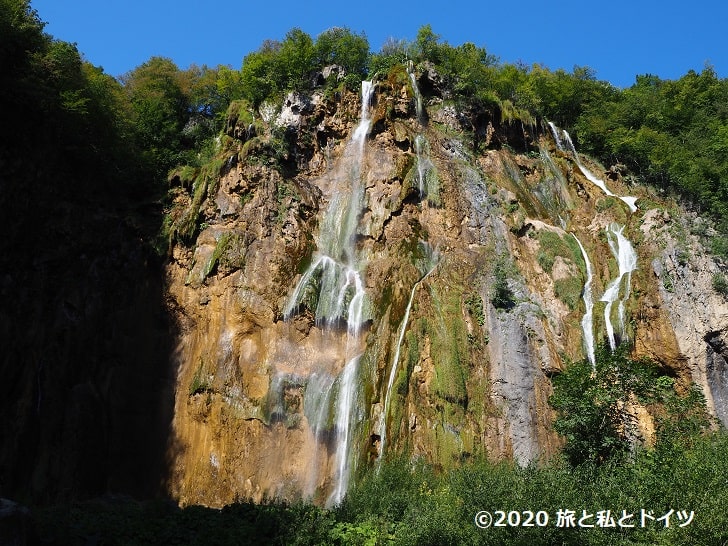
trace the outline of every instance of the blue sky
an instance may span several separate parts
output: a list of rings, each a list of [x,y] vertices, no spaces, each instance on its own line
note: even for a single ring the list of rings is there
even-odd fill
[[[694,0],[688,3],[671,0],[614,0],[602,2],[563,0],[540,0],[460,2],[453,0],[388,1],[374,0],[360,3],[276,0],[207,0],[203,2],[191,0],[32,0],[32,5],[47,24],[46,31],[60,39],[73,42],[91,63],[102,66],[108,74],[119,76],[155,55],[170,57],[180,66],[228,64],[238,69],[245,54],[258,48],[264,39],[282,39],[290,28],[299,27],[314,37],[331,26],[345,26],[356,32],[366,32],[372,51],[377,51],[388,37],[414,39],[417,29],[428,22],[440,37],[454,46],[470,40],[505,62],[539,63],[552,69],[563,68],[570,71],[576,65],[593,67],[598,78],[623,88],[632,84],[636,75],[650,73],[665,79],[678,78],[692,68],[699,72],[708,61],[722,78],[728,76],[728,45],[723,37],[728,21],[728,4],[722,0]]]

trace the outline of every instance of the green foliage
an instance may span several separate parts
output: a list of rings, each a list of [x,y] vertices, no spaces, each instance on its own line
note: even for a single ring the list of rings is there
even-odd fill
[[[472,292],[465,300],[465,304],[467,312],[474,318],[475,318],[479,326],[483,326],[485,322],[485,317],[483,303],[482,299],[478,293]]]
[[[264,42],[258,51],[248,54],[244,59],[240,75],[241,96],[249,101],[256,109],[267,99],[275,100],[287,91],[294,90],[305,92],[311,90],[313,84],[315,71],[329,64],[337,64],[343,67],[347,74],[347,78],[355,78],[358,84],[366,73],[369,50],[368,42],[364,34],[357,35],[346,28],[335,27],[323,32],[317,39],[315,43],[309,35],[297,28],[290,30],[282,42],[268,40]]]
[[[263,101],[282,89],[286,82],[278,63],[278,55],[281,46],[279,42],[271,41],[265,41],[258,51],[250,53],[244,57],[241,73],[242,92],[244,97],[257,109]]]
[[[384,43],[380,51],[371,55],[369,62],[369,73],[373,76],[377,76],[382,77],[388,75],[392,69],[398,66],[405,66],[410,58],[409,51],[410,44],[405,40],[397,40],[390,37]]]
[[[728,140],[728,112],[725,107],[728,99],[728,81],[717,77],[712,67],[707,66],[701,73],[690,71],[678,80],[663,80],[651,75],[639,76],[632,87],[590,101],[576,122],[576,134],[581,145],[588,151],[611,163],[619,162],[627,165],[643,179],[661,188],[684,196],[712,213],[722,230],[726,229],[726,215],[728,211],[728,164],[725,160]]]
[[[723,273],[715,273],[712,278],[712,286],[715,291],[719,294],[725,297],[728,297],[728,281]]]
[[[684,396],[677,395],[670,380],[660,376],[655,364],[647,360],[632,360],[628,354],[629,348],[624,344],[613,352],[603,345],[596,350],[596,361],[594,369],[587,360],[569,364],[565,372],[553,378],[554,392],[549,403],[559,412],[553,428],[565,438],[564,454],[572,465],[589,464],[603,464],[611,459],[622,460],[640,441],[636,418],[629,408],[635,401],[645,404],[659,404],[663,407],[662,416],[658,422],[658,439],[669,438],[673,441],[698,434],[709,425],[704,398],[695,390]]]
[[[583,263],[580,250],[574,238],[570,236],[564,238],[560,235],[552,231],[544,230],[539,230],[537,236],[540,247],[540,251],[537,259],[543,270],[550,273],[556,256],[560,256],[567,260],[577,264]]]
[[[354,74],[360,81],[366,73],[369,54],[369,43],[364,33],[357,35],[345,27],[333,27],[320,34],[316,39],[315,48],[316,66],[321,67],[334,64],[342,66],[347,74]]]
[[[512,264],[508,263],[506,258],[500,256],[495,265],[493,274],[494,278],[491,288],[491,302],[496,309],[503,310],[510,310],[515,306],[516,302],[515,296],[508,283],[509,277],[509,273],[512,273]]]
[[[728,471],[717,462],[728,459],[728,435],[722,432],[695,437],[695,441],[679,450],[641,451],[629,462],[571,468],[556,461],[541,467],[520,467],[510,462],[494,463],[482,460],[441,474],[425,464],[402,459],[384,463],[377,472],[369,472],[349,493],[341,505],[329,511],[305,504],[239,502],[219,510],[193,506],[182,509],[167,502],[138,503],[130,500],[96,501],[35,509],[32,514],[32,543],[76,545],[93,540],[105,544],[284,544],[288,545],[401,544],[408,545],[479,544],[490,546],[518,546],[526,544],[562,544],[588,546],[668,544],[678,546],[723,543],[728,522]],[[483,510],[548,512],[548,525],[478,529],[473,522],[476,514]],[[557,527],[558,510],[575,510],[578,519],[584,510],[590,515],[608,509],[617,520],[623,513],[632,514],[635,527],[627,529]],[[656,522],[640,526],[640,509],[652,511],[657,518],[673,509],[693,511],[694,521],[682,528],[675,512],[668,527]]]
[[[122,83],[130,101],[134,128],[141,149],[148,164],[156,171],[159,178],[165,175],[170,168],[181,161],[182,141],[182,131],[189,117],[189,102],[182,89],[181,71],[169,58],[154,57],[123,76]]]
[[[569,277],[567,278],[554,281],[554,289],[555,295],[569,307],[572,311],[578,308],[581,296],[583,285],[583,280],[579,277]]]

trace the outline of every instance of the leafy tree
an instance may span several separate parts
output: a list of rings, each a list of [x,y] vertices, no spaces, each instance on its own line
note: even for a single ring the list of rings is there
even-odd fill
[[[363,33],[359,35],[353,33],[346,27],[335,27],[325,31],[318,36],[315,45],[315,62],[318,67],[334,64],[342,66],[348,74],[355,74],[362,77],[366,74],[369,57],[369,42]]]
[[[258,50],[245,56],[241,72],[242,94],[256,109],[263,101],[281,88],[285,80],[277,61],[281,45],[279,41],[266,40]]]
[[[277,60],[283,80],[278,85],[278,91],[299,90],[305,90],[311,88],[311,76],[316,67],[315,62],[316,52],[312,38],[299,28],[293,28],[287,33],[279,51]]]
[[[419,61],[423,60],[427,60],[437,65],[443,61],[442,54],[444,47],[439,42],[440,36],[433,32],[431,25],[426,24],[419,29],[412,47],[412,54],[415,59]]]
[[[380,52],[371,55],[369,62],[369,73],[373,75],[380,74],[388,74],[394,66],[406,64],[410,57],[409,52],[411,46],[407,40],[402,39],[398,40],[390,36],[384,43]]]
[[[183,90],[183,74],[171,59],[160,57],[153,58],[123,76],[122,81],[130,102],[135,130],[140,147],[147,162],[154,168],[159,178],[164,177],[169,169],[180,160],[180,155],[183,148],[182,131],[189,118],[190,110],[189,98]]]
[[[549,403],[559,412],[554,427],[557,432],[565,437],[564,453],[571,464],[575,466],[583,463],[601,464],[613,459],[618,459],[631,451],[640,440],[635,416],[629,407],[638,401],[644,404],[658,404],[663,408],[658,423],[658,439],[674,442],[681,438],[694,437],[709,425],[704,399],[696,389],[683,396],[676,395],[671,377],[660,376],[656,365],[647,359],[635,360],[629,357],[629,347],[624,343],[613,352],[604,344],[597,349],[595,367],[586,360],[568,365],[566,371],[553,379],[554,391]]]

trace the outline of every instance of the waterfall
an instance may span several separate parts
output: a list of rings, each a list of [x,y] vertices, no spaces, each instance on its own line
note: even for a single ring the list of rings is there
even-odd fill
[[[550,128],[558,149],[563,151],[563,145],[560,138],[558,134],[558,130],[554,123],[550,121],[549,120],[548,124]]]
[[[593,368],[595,367],[594,336],[593,327],[593,308],[594,304],[593,300],[592,291],[593,272],[591,263],[584,247],[576,235],[572,233],[579,246],[586,265],[587,279],[583,289],[583,299],[585,306],[585,313],[582,319],[581,323],[585,348],[589,360]]]
[[[567,130],[562,130],[566,147],[571,152],[575,159],[577,166],[585,177],[591,182],[600,188],[606,195],[617,198],[623,201],[633,213],[637,211],[636,203],[637,197],[629,196],[619,196],[610,191],[605,182],[597,177],[583,165]],[[547,122],[550,128],[559,150],[565,150],[564,145],[559,136],[559,130],[553,122]]]
[[[427,140],[423,134],[418,134],[415,139],[415,149],[417,157],[417,166],[418,188],[420,197],[433,193],[432,188],[428,188],[428,175],[433,166],[429,156],[428,150],[429,146]]]
[[[350,474],[350,451],[352,416],[352,410],[355,406],[356,390],[356,380],[361,353],[348,361],[339,378],[339,390],[337,399],[335,424],[336,438],[336,472],[334,476],[335,486],[327,502],[328,506],[339,504],[342,500],[347,490]]]
[[[392,390],[395,379],[398,366],[401,348],[409,318],[414,297],[417,289],[421,284],[434,270],[437,265],[439,255],[423,242],[425,249],[425,258],[424,265],[426,269],[424,273],[416,283],[412,287],[404,316],[400,325],[395,351],[392,359],[390,373],[385,394],[385,399],[382,417],[380,427],[380,441],[379,460],[381,461],[385,449],[386,439],[386,424],[389,411]]]
[[[433,173],[434,166],[430,158],[429,144],[426,137],[423,132],[426,121],[422,96],[418,87],[413,64],[410,60],[407,65],[407,70],[415,97],[416,109],[416,113],[420,132],[416,135],[414,143],[415,152],[417,157],[417,180],[420,199],[427,197],[435,198],[438,191],[436,180],[433,180]]]
[[[612,351],[616,348],[614,328],[611,318],[611,310],[614,302],[618,300],[622,284],[622,279],[626,277],[626,284],[623,297],[619,300],[618,309],[618,323],[620,337],[625,338],[625,301],[629,298],[632,271],[637,270],[637,256],[631,243],[623,234],[624,226],[613,223],[608,226],[607,231],[608,242],[613,255],[617,261],[619,270],[618,276],[610,283],[600,301],[606,302],[604,314],[608,338]]]
[[[299,280],[284,309],[284,319],[289,320],[313,291],[316,295],[315,321],[333,336],[330,327],[346,322],[346,346],[343,357],[344,365],[337,378],[325,372],[314,372],[309,376],[304,399],[304,409],[312,431],[319,444],[326,443],[322,434],[334,427],[334,456],[333,488],[327,501],[328,505],[339,504],[346,492],[351,471],[351,442],[352,414],[356,404],[356,383],[360,358],[359,335],[363,323],[365,292],[361,274],[362,264],[358,263],[355,243],[359,218],[364,205],[364,186],[361,175],[366,140],[370,127],[369,105],[373,91],[372,81],[362,81],[362,103],[360,120],[346,146],[344,156],[349,169],[336,178],[330,201],[322,222],[315,252],[309,266]],[[333,419],[330,413],[334,391],[336,396],[333,406]],[[311,495],[317,484],[313,483]]]
[[[413,61],[409,60],[407,66],[407,72],[409,76],[415,97],[416,103],[415,102],[417,119],[420,125],[424,125],[425,120],[424,117],[424,113],[422,96],[419,89],[414,71]]]

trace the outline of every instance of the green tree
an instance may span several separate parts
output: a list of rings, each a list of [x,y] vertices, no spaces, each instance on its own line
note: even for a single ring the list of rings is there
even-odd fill
[[[634,449],[643,439],[639,437],[636,417],[630,408],[637,402],[647,405],[658,404],[661,408],[657,432],[658,440],[672,444],[694,437],[709,426],[704,397],[695,388],[680,397],[675,391],[672,378],[662,375],[654,363],[646,359],[630,359],[628,345],[623,344],[614,351],[602,344],[597,350],[594,368],[587,360],[569,364],[564,372],[553,379],[554,392],[549,401],[559,414],[553,426],[557,432],[565,437],[564,453],[571,464],[575,466],[583,463],[601,464],[613,459],[618,459]]]
[[[318,68],[328,65],[335,64],[342,66],[348,74],[355,74],[363,77],[367,72],[369,56],[369,42],[363,33],[358,35],[353,33],[347,27],[334,27],[323,32],[317,37],[315,45],[315,62]]]
[[[160,57],[153,58],[123,76],[122,81],[130,102],[135,130],[141,150],[149,165],[155,169],[159,178],[164,177],[169,169],[180,161],[183,148],[182,131],[189,118],[190,112],[189,98],[184,92],[183,87],[184,81],[183,74],[171,59]]]
[[[244,58],[241,73],[242,95],[256,108],[266,99],[282,88],[285,78],[280,69],[278,58],[281,47],[281,42],[266,40],[257,51],[249,54]]]
[[[279,91],[298,90],[308,90],[311,86],[311,77],[316,67],[315,62],[316,53],[312,37],[298,28],[293,28],[287,33],[278,53],[278,63],[280,67],[280,72],[284,78],[279,84]]]

